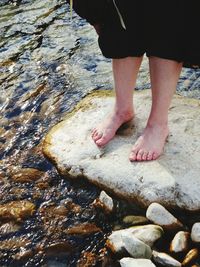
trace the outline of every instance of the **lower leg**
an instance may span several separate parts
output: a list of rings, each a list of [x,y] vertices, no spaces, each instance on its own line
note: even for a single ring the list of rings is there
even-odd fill
[[[98,146],[102,146],[109,142],[114,136],[118,128],[124,123],[132,119],[134,115],[133,100],[133,90],[135,86],[137,75],[142,61],[142,57],[128,57],[121,59],[113,59],[112,63],[115,89],[115,104],[113,110],[105,120],[95,128],[92,132],[92,137],[95,142]]]
[[[165,142],[169,132],[168,127],[168,112],[173,95],[175,91],[182,67],[182,64],[172,60],[169,60],[156,57],[150,57],[149,61],[150,67],[150,72],[152,92],[152,105],[150,115],[145,129],[141,137],[137,141],[132,150],[130,157],[130,161],[152,160],[156,159],[162,154]]]

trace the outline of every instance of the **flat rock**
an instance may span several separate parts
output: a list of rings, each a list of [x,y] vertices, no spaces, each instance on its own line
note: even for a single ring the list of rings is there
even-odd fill
[[[46,156],[54,162],[61,173],[73,178],[83,177],[109,191],[111,191],[123,197],[146,207],[153,202],[157,202],[167,207],[177,207],[192,211],[200,210],[200,181],[199,177],[200,167],[200,101],[175,95],[172,102],[169,115],[170,129],[171,132],[166,145],[164,154],[156,161],[146,162],[137,162],[131,163],[128,159],[132,146],[144,128],[147,120],[151,105],[151,97],[150,90],[135,92],[134,102],[136,109],[136,117],[134,123],[128,125],[119,131],[113,140],[103,148],[99,149],[94,143],[91,137],[91,131],[110,111],[114,103],[114,98],[111,92],[101,91],[91,94],[81,101],[75,109],[61,122],[50,130],[45,139],[43,150]]]

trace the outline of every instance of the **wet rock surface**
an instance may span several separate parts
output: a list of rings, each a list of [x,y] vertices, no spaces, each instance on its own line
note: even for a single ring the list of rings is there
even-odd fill
[[[44,158],[42,151],[43,138],[50,128],[64,118],[83,97],[93,90],[114,88],[111,73],[111,61],[103,58],[97,45],[97,37],[92,27],[74,13],[71,22],[69,8],[64,0],[32,0],[0,0],[0,84],[1,88],[0,101],[0,204],[4,211],[6,206],[11,205],[0,219],[0,267],[17,267],[21,266],[32,267],[54,267],[99,266],[120,267],[117,259],[108,253],[105,243],[107,237],[116,226],[122,228],[128,225],[121,219],[128,215],[144,216],[144,211],[140,208],[131,206],[125,202],[114,199],[114,212],[108,215],[102,208],[97,210],[93,203],[99,196],[100,190],[96,187],[82,181],[72,182],[60,175],[51,163]],[[180,95],[199,98],[200,73],[198,69],[183,69],[177,90]],[[137,90],[150,88],[148,62],[145,57],[137,83]],[[80,231],[86,231],[84,227],[73,228],[85,224],[93,226],[93,230],[81,236]],[[16,203],[27,203],[32,202],[33,209],[20,208]],[[68,234],[69,229],[75,229],[77,234]],[[190,217],[193,224],[196,220]],[[188,218],[183,222],[188,223]]]

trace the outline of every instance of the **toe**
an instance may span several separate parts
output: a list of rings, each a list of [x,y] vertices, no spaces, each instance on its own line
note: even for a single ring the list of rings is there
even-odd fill
[[[147,159],[148,152],[146,151],[144,151],[142,156],[142,160],[144,161],[148,160]]]
[[[142,161],[142,159],[144,151],[141,149],[140,149],[137,154],[137,161]]]
[[[131,162],[134,161],[136,161],[137,156],[136,158],[136,152],[132,150],[130,154],[129,159]]]
[[[108,141],[106,137],[105,136],[101,136],[96,142],[97,145],[100,146],[104,146],[107,142]]]
[[[152,160],[156,160],[158,157],[158,153],[156,152],[154,152],[152,156]]]
[[[153,159],[153,152],[151,151],[149,151],[147,155],[147,160],[150,161]]]
[[[97,131],[96,127],[95,130],[94,128],[91,132],[92,139],[93,138]]]
[[[153,158],[152,156],[153,160],[155,160],[160,156],[159,153],[155,152],[153,154]]]
[[[99,134],[97,131],[93,137],[93,139],[95,142],[100,139],[103,135],[103,133],[101,131]]]

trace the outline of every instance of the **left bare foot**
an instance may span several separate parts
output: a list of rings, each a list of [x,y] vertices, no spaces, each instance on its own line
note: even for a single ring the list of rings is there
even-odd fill
[[[168,136],[169,132],[168,126],[166,125],[152,124],[154,125],[147,125],[145,129],[143,134],[139,137],[137,141],[133,147],[129,158],[130,161],[148,161],[157,159],[163,152],[163,150],[167,136]]]

